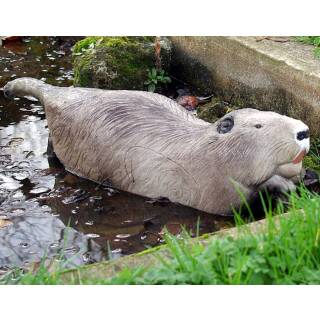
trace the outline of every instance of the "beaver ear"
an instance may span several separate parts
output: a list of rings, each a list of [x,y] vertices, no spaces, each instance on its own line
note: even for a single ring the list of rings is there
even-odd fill
[[[217,128],[218,133],[223,134],[230,132],[234,125],[234,121],[232,117],[229,116],[229,117],[222,119],[218,125]]]

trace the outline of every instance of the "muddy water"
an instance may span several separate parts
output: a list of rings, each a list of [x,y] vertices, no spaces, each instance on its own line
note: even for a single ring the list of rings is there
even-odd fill
[[[48,131],[43,107],[34,99],[17,98],[12,101],[5,99],[0,91],[0,267],[22,266],[33,261],[38,261],[44,256],[61,260],[68,267],[121,256],[140,251],[163,242],[162,235],[165,227],[174,234],[179,234],[183,226],[194,234],[201,234],[215,231],[230,226],[234,219],[205,214],[193,209],[162,201],[155,201],[116,190],[111,187],[103,187],[70,174],[57,162],[49,162],[46,155]],[[21,42],[12,43],[0,48],[0,87],[16,77],[29,76],[44,80],[54,85],[67,86],[72,85],[72,72],[70,48],[75,40],[68,38],[26,38]]]

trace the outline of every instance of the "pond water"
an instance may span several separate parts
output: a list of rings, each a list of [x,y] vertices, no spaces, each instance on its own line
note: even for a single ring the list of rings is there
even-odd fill
[[[173,234],[179,234],[183,227],[194,235],[213,232],[233,225],[233,218],[207,214],[165,201],[155,201],[116,190],[111,187],[102,187],[94,183],[77,177],[68,172],[57,162],[49,161],[46,154],[48,134],[48,130],[43,107],[35,99],[16,98],[11,101],[6,99],[0,91],[0,268],[4,269],[23,266],[31,262],[40,261],[43,256],[60,260],[67,267],[118,257],[140,251],[163,242],[162,235],[165,227]],[[58,37],[38,37],[36,38],[25,38],[21,41],[9,43],[0,49],[0,88],[14,78],[25,76],[34,77],[59,86],[72,86],[72,69],[70,49],[76,38]]]

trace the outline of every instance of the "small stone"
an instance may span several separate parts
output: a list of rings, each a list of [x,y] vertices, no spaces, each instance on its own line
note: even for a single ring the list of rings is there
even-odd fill
[[[132,235],[128,234],[120,234],[116,235],[116,238],[120,239],[124,239],[129,237]]]
[[[101,201],[103,199],[102,196],[91,196],[89,199],[90,203],[91,202]]]
[[[92,233],[90,233],[85,235],[88,237],[91,238],[96,238],[100,237],[100,235]]]

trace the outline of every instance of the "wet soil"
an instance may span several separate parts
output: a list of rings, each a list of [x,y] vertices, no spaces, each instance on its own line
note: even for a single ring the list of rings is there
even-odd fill
[[[141,251],[163,242],[162,235],[165,227],[173,234],[179,234],[183,228],[195,235],[216,231],[233,225],[233,218],[206,214],[193,209],[174,204],[162,199],[155,201],[116,190],[111,187],[103,187],[69,173],[57,162],[48,160],[47,154],[48,130],[43,107],[35,99],[16,98],[11,101],[4,98],[0,91],[0,268],[19,267],[34,261],[40,261],[43,256],[60,260],[68,267],[117,257]],[[72,86],[72,70],[70,48],[77,39],[58,37],[37,37],[9,43],[0,48],[0,88],[16,77],[28,76],[37,78],[58,86]]]

